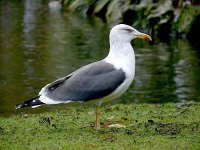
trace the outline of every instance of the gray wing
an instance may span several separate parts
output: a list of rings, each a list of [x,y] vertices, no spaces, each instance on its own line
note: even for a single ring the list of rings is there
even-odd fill
[[[125,79],[125,74],[120,68],[119,70],[115,69],[113,65],[109,63],[107,63],[103,61],[100,61],[93,63],[83,67],[68,76],[55,81],[55,82],[46,86],[46,93],[45,95],[49,98],[55,101],[63,101],[63,103],[67,102],[68,101],[87,101],[95,99],[99,99],[104,97],[110,94],[117,89],[118,86],[122,84]]]

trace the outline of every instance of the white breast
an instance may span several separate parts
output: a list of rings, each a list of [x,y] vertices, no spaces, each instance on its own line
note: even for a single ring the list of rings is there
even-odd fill
[[[124,82],[110,95],[104,98],[104,99],[108,99],[111,100],[116,98],[122,95],[128,88],[131,84],[134,78],[135,72],[135,56],[134,51],[130,43],[114,43],[116,44],[112,45],[110,51],[108,55],[104,60],[105,61],[109,63],[113,64],[116,69],[121,69],[125,72],[126,78]]]

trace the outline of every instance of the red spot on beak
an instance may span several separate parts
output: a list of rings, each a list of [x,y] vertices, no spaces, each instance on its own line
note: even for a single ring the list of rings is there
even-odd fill
[[[144,39],[145,40],[152,41],[151,37],[149,36],[150,37],[145,36]]]
[[[140,33],[137,37],[145,40],[152,41],[151,37],[149,35],[142,33]]]

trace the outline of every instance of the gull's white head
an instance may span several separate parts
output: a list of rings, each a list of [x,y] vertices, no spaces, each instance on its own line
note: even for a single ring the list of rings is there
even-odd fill
[[[132,27],[128,25],[122,24],[120,24],[115,26],[111,29],[110,34],[110,42],[115,42],[113,41],[128,43],[126,42],[130,43],[131,41],[132,40],[136,38],[140,38],[146,40],[150,40],[151,42],[151,37],[149,35],[142,33],[138,31]]]

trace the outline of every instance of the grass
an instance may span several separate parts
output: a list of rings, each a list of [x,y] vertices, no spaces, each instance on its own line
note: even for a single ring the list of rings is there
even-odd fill
[[[84,107],[66,106],[66,109],[62,110],[57,110],[53,112],[49,112],[38,114],[21,114],[13,115],[8,118],[0,118],[0,149],[20,149],[49,149],[95,149],[129,149],[156,150],[175,149],[177,150],[200,149],[200,103],[195,103],[188,106],[177,107],[172,103],[167,103],[165,104],[138,104],[106,106],[101,108],[102,113],[101,120],[101,129],[98,131],[94,130],[95,115],[92,113],[94,109],[90,107]],[[125,126],[120,128],[108,126],[112,124],[119,124]]]

